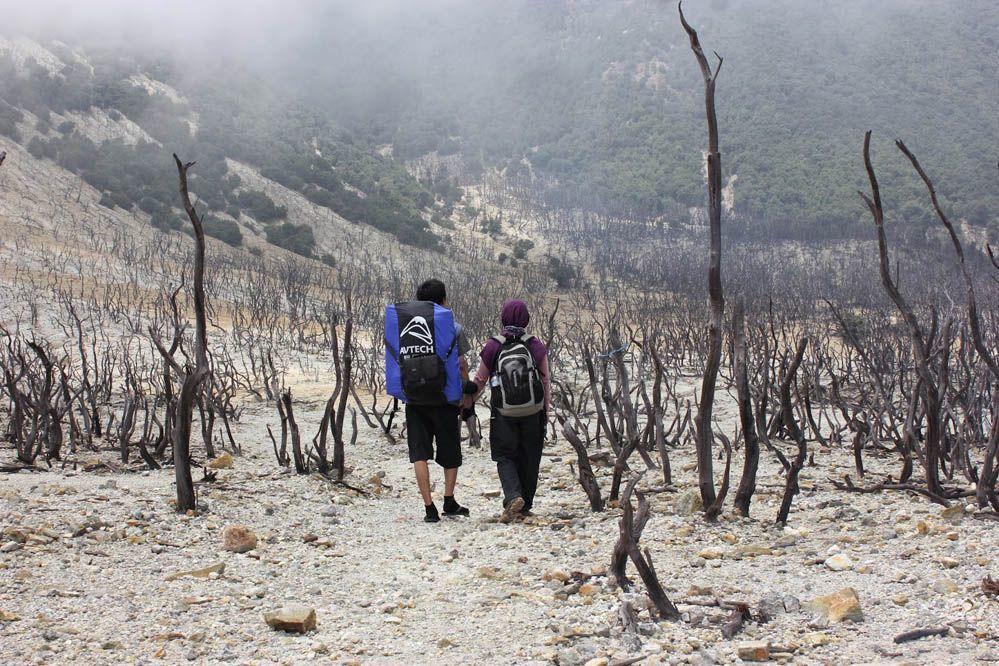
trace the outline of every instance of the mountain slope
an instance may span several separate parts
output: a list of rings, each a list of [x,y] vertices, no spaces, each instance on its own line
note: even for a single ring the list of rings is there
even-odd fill
[[[701,79],[677,17],[676,4],[641,0],[617,3],[580,0],[538,3],[525,0],[494,4],[450,2],[390,7],[367,17],[339,2],[317,20],[324,31],[295,51],[295,62],[312,95],[350,126],[381,141],[393,142],[403,158],[428,151],[460,152],[469,164],[496,164],[526,174],[525,156],[534,175],[551,179],[550,191],[590,209],[627,217],[677,216],[705,201],[700,162],[705,140]],[[902,137],[928,167],[953,214],[977,225],[999,225],[995,146],[999,144],[999,4],[987,1],[798,2],[791,0],[715,0],[684,5],[706,47],[724,55],[717,97],[725,174],[737,177],[732,191],[734,211],[753,233],[765,232],[794,237],[855,235],[865,213],[855,193],[864,180],[860,149],[863,132],[872,128],[890,210],[921,227],[933,219],[918,181],[889,140]]]
[[[397,165],[339,131],[323,114],[279,95],[259,79],[229,71],[201,72],[198,78],[182,76],[169,65],[100,51],[83,54],[57,42],[47,47],[23,38],[0,41],[0,134],[24,144],[34,157],[52,160],[102,192],[102,205],[147,213],[153,226],[166,230],[186,228],[177,205],[171,152],[199,162],[191,182],[205,209],[207,233],[238,246],[245,230],[263,232],[272,241],[307,257],[317,254],[311,229],[259,189],[249,187],[229,168],[227,159],[243,162],[340,218],[371,226],[396,236],[403,243],[433,249],[440,243],[426,221],[438,205],[433,194]]]

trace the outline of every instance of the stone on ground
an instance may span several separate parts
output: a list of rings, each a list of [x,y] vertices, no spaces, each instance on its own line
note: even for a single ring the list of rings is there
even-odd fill
[[[295,605],[282,608],[276,611],[264,613],[264,620],[272,629],[293,633],[306,633],[316,628],[317,624],[316,612],[314,608],[300,605]]]
[[[756,662],[763,661],[768,661],[770,658],[770,646],[768,642],[764,641],[754,641],[740,644],[738,648],[738,657],[744,661],[752,661]]]
[[[224,528],[222,536],[224,550],[237,553],[244,553],[254,549],[257,544],[257,537],[249,528],[239,525],[229,525]]]
[[[848,621],[859,622],[864,619],[856,591],[852,588],[846,587],[832,594],[816,598],[805,605],[806,609],[815,613],[819,619],[824,619],[830,622],[843,622]]]
[[[676,501],[675,510],[678,515],[685,516],[689,516],[703,509],[703,502],[698,488],[690,488],[679,495]]]
[[[229,469],[233,467],[233,463],[234,461],[232,455],[227,452],[226,451],[211,461],[208,465],[209,468],[218,470],[223,469]]]
[[[203,568],[192,570],[188,570],[176,572],[167,576],[165,580],[170,581],[185,577],[202,578],[208,578],[212,573],[220,574],[225,570],[225,563],[217,563]]]

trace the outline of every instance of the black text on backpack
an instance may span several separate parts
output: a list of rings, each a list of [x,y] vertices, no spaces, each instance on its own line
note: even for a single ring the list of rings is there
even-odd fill
[[[501,416],[522,417],[539,413],[544,407],[544,390],[539,370],[527,344],[533,337],[507,339],[501,336],[493,338],[500,344],[491,381],[491,405]]]

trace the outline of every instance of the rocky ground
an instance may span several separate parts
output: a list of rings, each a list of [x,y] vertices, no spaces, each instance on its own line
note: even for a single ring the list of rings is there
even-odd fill
[[[690,450],[674,453],[676,490],[663,489],[655,471],[642,480],[654,512],[643,537],[668,593],[684,614],[682,623],[657,622],[650,616],[642,588],[624,594],[607,580],[606,569],[617,532],[618,509],[592,515],[572,474],[568,447],[558,442],[546,451],[536,517],[511,526],[498,523],[498,485],[486,450],[467,450],[458,495],[473,515],[426,525],[404,449],[367,430],[348,452],[349,482],[365,494],[278,468],[263,426],[274,419],[268,405],[249,406],[236,432],[245,452],[199,492],[208,509],[199,516],[179,516],[171,510],[172,471],[109,471],[112,455],[83,454],[67,469],[4,476],[0,483],[0,660],[4,664],[234,663],[334,663],[603,664],[645,655],[642,663],[739,663],[739,655],[798,663],[967,663],[999,661],[999,601],[983,593],[982,578],[999,574],[996,523],[903,494],[845,495],[828,481],[852,470],[847,456],[819,451],[815,467],[806,467],[788,527],[772,526],[783,484],[774,461],[766,456],[752,520],[727,515],[709,525],[692,509],[695,481]],[[314,608],[319,626],[304,636],[271,630],[264,614],[292,603]],[[757,619],[761,605],[773,619],[748,622],[733,639],[722,638],[721,627],[728,601],[746,601]],[[256,547],[242,554],[224,550],[222,531],[231,524],[247,526],[257,537]],[[618,612],[624,599],[639,607],[638,633],[623,632]],[[942,627],[946,634],[897,645],[892,638],[906,630]],[[298,405],[299,424],[319,423],[319,402]],[[839,606],[816,609],[813,599],[847,589]],[[884,463],[868,459],[874,475]],[[197,576],[177,574],[207,568]]]

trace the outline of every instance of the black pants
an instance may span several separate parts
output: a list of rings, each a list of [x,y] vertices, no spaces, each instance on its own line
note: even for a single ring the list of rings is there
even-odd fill
[[[525,417],[507,417],[500,415],[494,411],[490,421],[490,439],[491,457],[497,464],[497,469],[503,492],[505,505],[513,498],[519,496],[523,498],[525,511],[532,507],[538,484],[538,479],[547,419],[545,412]]]

